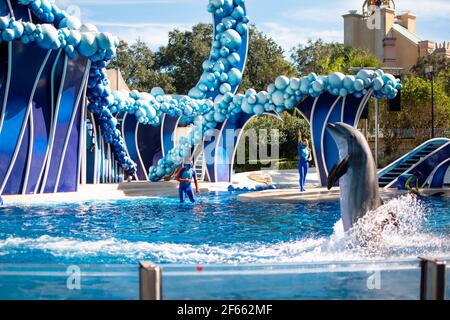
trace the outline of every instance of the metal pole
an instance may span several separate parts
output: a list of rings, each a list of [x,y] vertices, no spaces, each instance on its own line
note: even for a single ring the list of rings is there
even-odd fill
[[[436,259],[431,257],[421,257],[421,283],[420,300],[445,300],[446,292],[446,262],[441,260]]]
[[[431,74],[431,90],[432,110],[432,139],[436,138],[435,137],[435,118],[434,101],[434,76],[432,72]]]
[[[139,264],[140,296],[140,300],[162,300],[162,272],[161,268],[157,266],[150,262],[140,262]]]
[[[375,142],[375,162],[378,169],[378,164],[379,146],[379,100],[377,99],[375,99],[375,111],[376,115],[375,120],[376,133]]]

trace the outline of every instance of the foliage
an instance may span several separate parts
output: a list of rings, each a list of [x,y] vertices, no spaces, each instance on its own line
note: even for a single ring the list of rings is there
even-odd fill
[[[122,41],[118,49],[118,55],[109,68],[120,68],[125,79],[130,88],[149,92],[153,86],[162,86],[167,93],[186,94],[197,82],[203,70],[202,64],[209,56],[213,32],[211,24],[197,24],[189,31],[174,30],[170,32],[168,44],[155,53],[143,42],[139,40],[131,45]],[[250,33],[248,60],[243,81],[239,89],[241,93],[250,88],[263,91],[279,75],[293,76],[297,73],[303,75],[313,72],[320,74],[327,74],[337,71],[348,74],[351,67],[381,67],[380,63],[375,56],[363,50],[345,46],[338,43],[326,43],[322,40],[310,41],[305,45],[298,45],[291,50],[291,63],[285,59],[284,51],[275,41],[252,26]],[[401,140],[405,135],[413,138],[416,145],[430,138],[431,118],[431,86],[424,69],[429,65],[434,66],[436,123],[437,133],[445,133],[450,127],[450,104],[449,91],[450,87],[449,60],[433,54],[420,58],[411,71],[415,74],[403,78],[404,88],[402,92],[402,112],[387,112],[387,101],[381,101],[381,114],[380,122],[386,155],[395,155]],[[284,113],[282,122],[272,117],[261,117],[253,119],[246,129],[263,129],[272,128],[280,131],[280,157],[293,162],[297,157],[297,145],[299,128],[309,138],[309,127],[306,121],[294,114]]]
[[[130,45],[124,41],[121,41],[117,50],[117,56],[111,62],[108,67],[112,69],[120,69],[126,83],[131,89],[148,92],[154,87],[159,86],[163,88],[167,92],[174,92],[175,88],[173,85],[174,81],[172,77],[168,74],[157,70],[155,63],[156,63],[156,56],[148,46],[146,43],[138,39],[134,44]]]
[[[161,48],[157,54],[157,66],[159,70],[167,72],[173,79],[177,93],[186,94],[197,82],[203,71],[202,64],[209,56],[212,39],[212,25],[208,24],[196,24],[191,31],[182,32],[178,30],[171,31],[169,34],[169,42],[167,46]],[[250,35],[248,55],[248,59],[243,81],[240,87],[241,91],[251,88],[258,90],[266,90],[267,85],[274,81],[276,77],[282,74],[289,76],[293,76],[295,72],[293,68],[289,62],[285,60],[283,49],[272,39],[258,30],[253,26],[250,30]]]
[[[130,88],[149,92],[153,86],[162,86],[166,92],[174,92],[185,95],[197,82],[203,71],[202,64],[209,56],[212,39],[212,24],[197,24],[189,31],[181,31],[176,29],[170,32],[168,45],[160,48],[157,53],[153,53],[145,43],[139,40],[131,46],[127,42],[121,41],[117,56],[110,64],[108,68],[120,68],[123,76]],[[241,91],[251,88],[258,90],[266,90],[267,86],[279,75],[293,76],[295,71],[292,65],[285,59],[283,49],[272,39],[258,30],[253,26],[250,30],[250,35],[248,57],[243,81],[240,87]]]
[[[161,47],[157,55],[157,68],[161,71],[167,72],[174,80],[175,91],[179,94],[187,94],[190,89],[196,84],[203,71],[202,66],[203,62],[208,59],[211,47],[213,28],[211,24],[197,24],[189,31],[181,31],[176,29],[169,32],[169,40],[167,46]]]
[[[267,90],[267,86],[275,80],[277,76],[284,75],[290,77],[295,76],[295,70],[291,64],[284,58],[284,51],[274,40],[258,30],[253,26],[250,30],[250,35],[248,55],[248,60],[241,85],[240,86],[240,93],[250,88],[253,88],[258,91]]]
[[[431,136],[431,86],[430,82],[419,77],[411,75],[409,76],[404,76],[402,81],[404,85],[402,92],[402,108],[401,112],[388,112],[385,101],[381,106],[380,123],[383,134],[385,145],[385,154],[391,154],[395,152],[401,140],[405,135],[405,130],[410,130],[416,145],[428,140]],[[438,132],[446,132],[450,127],[450,98],[445,92],[442,83],[436,83],[434,88],[435,114],[435,127]]]
[[[425,69],[429,66],[433,66],[433,76],[436,82],[440,82],[443,83],[447,95],[450,95],[450,59],[438,54],[434,53],[419,58],[416,64],[412,67],[411,71],[416,75],[424,79],[430,78]]]
[[[296,159],[298,155],[297,152],[297,147],[300,131],[302,134],[302,138],[306,138],[310,140],[310,131],[308,122],[294,113],[285,112],[281,116],[282,121],[271,116],[263,116],[255,118],[246,126],[245,130],[255,129],[257,133],[261,130],[275,130],[279,133],[280,156],[281,158],[285,158],[289,160]],[[270,150],[270,132],[268,132],[269,138],[267,142]],[[264,147],[265,141],[260,141],[260,146]],[[241,139],[240,143],[245,143]],[[245,147],[248,151],[248,146]]]
[[[312,72],[319,74],[327,74],[335,72],[349,73],[349,69],[352,67],[379,67],[381,64],[375,56],[364,50],[347,46],[337,43],[326,43],[320,39],[315,41],[309,40],[307,44],[305,45],[300,44],[292,49],[291,56],[294,66],[297,72],[302,75],[306,75]]]

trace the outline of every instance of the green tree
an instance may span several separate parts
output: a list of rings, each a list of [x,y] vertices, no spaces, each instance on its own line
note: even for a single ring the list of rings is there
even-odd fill
[[[169,41],[167,46],[161,48],[157,54],[157,65],[160,70],[169,73],[174,80],[176,91],[181,94],[186,94],[190,89],[196,85],[203,71],[202,66],[203,62],[209,58],[212,39],[212,24],[198,24],[193,27],[192,31],[184,31],[174,30],[169,33]],[[246,67],[243,77],[243,81],[240,87],[241,92],[251,88],[258,90],[265,90],[268,84],[272,83],[276,77],[283,74],[287,76],[293,76],[295,71],[290,63],[285,59],[283,49],[272,39],[258,30],[253,26],[250,30],[250,34],[248,56]]]
[[[169,74],[156,69],[155,65],[156,59],[155,55],[145,42],[138,39],[135,43],[130,46],[127,42],[121,41],[118,48],[116,57],[111,62],[108,67],[111,69],[120,69],[126,83],[132,90],[136,90],[148,92],[154,87],[158,86],[163,88],[168,93],[174,92],[175,88],[173,85],[174,80]]]
[[[250,35],[248,55],[248,59],[240,88],[240,93],[250,88],[254,88],[256,91],[266,90],[268,85],[274,82],[277,76],[284,75],[290,77],[295,76],[295,70],[292,65],[285,58],[283,49],[271,38],[260,31],[254,26],[250,29]]]
[[[381,65],[377,58],[365,50],[347,46],[337,43],[325,43],[321,38],[315,41],[309,40],[305,46],[301,44],[293,48],[291,52],[291,57],[294,66],[297,72],[302,75],[306,75],[312,72],[319,74],[327,74],[335,72],[349,73],[349,69],[352,67],[378,67]]]
[[[203,62],[208,59],[211,47],[212,39],[213,29],[211,24],[201,24],[194,25],[191,31],[181,31],[176,29],[169,32],[169,38],[168,45],[160,48],[156,56],[157,64],[157,68],[168,73],[174,80],[175,91],[179,94],[187,94],[190,89],[196,85],[203,71],[202,66]]]
[[[424,79],[429,79],[429,75],[425,72],[427,67],[432,66],[433,70],[434,77],[436,82],[441,82],[444,86],[447,95],[450,95],[450,59],[444,56],[434,53],[419,58],[417,62],[411,69],[414,74]]]
[[[430,139],[431,129],[431,85],[429,81],[413,75],[404,76],[402,81],[404,86],[402,92],[402,108],[401,112],[388,112],[385,100],[381,108],[380,122],[385,144],[385,153],[388,157],[391,155],[397,157],[396,151],[406,131],[409,130],[414,139],[414,145],[418,145],[426,140]],[[442,83],[437,83],[434,89],[436,118],[435,124],[438,134],[442,135],[449,134],[450,122],[450,97],[446,94]]]
[[[302,138],[311,140],[310,134],[310,130],[308,122],[298,115],[296,111],[281,113],[281,120],[270,116],[262,116],[253,118],[245,128],[246,131],[251,130],[256,130],[257,134],[261,132],[260,130],[268,130],[268,141],[259,141],[259,147],[264,147],[267,143],[269,151],[272,143],[271,139],[270,130],[275,130],[279,133],[278,138],[281,164],[286,163],[282,165],[282,169],[291,169],[296,167],[296,162],[298,159],[298,153],[297,148],[299,136],[298,135],[300,131],[302,134]],[[249,159],[249,143],[245,141],[244,142],[245,136],[244,134],[239,142],[239,144],[246,143],[246,156],[247,164],[244,165],[240,164],[235,165],[237,171],[240,172],[258,170],[261,168],[261,164],[249,164],[249,160],[257,160],[255,159]]]

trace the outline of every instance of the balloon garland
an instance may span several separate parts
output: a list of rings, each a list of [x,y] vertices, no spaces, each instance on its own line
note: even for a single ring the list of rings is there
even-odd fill
[[[209,59],[203,63],[203,73],[197,85],[189,91],[188,96],[194,99],[214,98],[221,94],[234,93],[242,80],[242,72],[246,57],[246,43],[244,43],[248,38],[248,24],[250,20],[246,13],[244,0],[210,0],[208,6],[208,11],[213,15],[215,24],[214,37],[211,51]]]
[[[101,126],[105,141],[111,144],[118,161],[127,172],[132,175],[136,173],[136,165],[127,155],[124,141],[117,127],[117,119],[112,115],[119,112],[134,114],[139,122],[145,125],[159,126],[163,115],[188,117],[193,127],[187,137],[182,137],[179,142],[157,165],[149,169],[151,181],[158,181],[178,167],[190,153],[193,147],[201,142],[205,136],[212,136],[216,127],[231,117],[241,112],[254,115],[261,115],[266,112],[282,112],[293,109],[306,96],[316,97],[326,92],[336,96],[344,97],[351,94],[358,98],[367,94],[368,90],[372,90],[375,97],[393,99],[402,86],[399,80],[381,70],[362,70],[355,76],[335,72],[328,76],[319,76],[313,73],[300,78],[289,78],[281,76],[268,86],[266,91],[257,92],[253,89],[247,90],[245,94],[234,94],[242,79],[242,69],[244,57],[241,51],[243,42],[248,30],[249,19],[246,15],[244,0],[209,0],[208,11],[213,14],[215,21],[215,30],[214,39],[209,59],[203,63],[203,73],[197,85],[191,89],[188,95],[176,97],[165,94],[161,88],[155,88],[149,93],[117,91],[111,92],[106,72],[107,64],[115,54],[118,44],[118,39],[109,33],[98,32],[95,26],[81,23],[77,18],[70,16],[55,5],[53,0],[19,0],[20,4],[28,6],[35,16],[46,23],[40,24],[18,21],[9,17],[0,17],[0,42],[19,40],[25,43],[33,42],[43,48],[55,50],[64,49],[69,57],[74,58],[78,55],[89,58],[92,62],[89,76],[87,96],[90,102],[89,109],[96,117]]]
[[[318,76],[314,73],[300,78],[289,78],[281,75],[273,83],[268,86],[267,91],[257,92],[253,89],[247,90],[245,94],[233,94],[228,92],[217,98],[212,109],[205,114],[198,116],[191,132],[185,139],[180,140],[179,144],[163,159],[154,167],[150,168],[150,180],[158,181],[179,166],[194,146],[201,142],[203,137],[214,135],[214,128],[220,123],[241,112],[253,115],[261,115],[266,112],[276,112],[281,113],[292,109],[307,96],[317,97],[326,92],[336,96],[344,97],[351,94],[358,98],[362,97],[367,94],[369,90],[373,90],[373,95],[378,98],[387,97],[392,100],[402,88],[400,81],[393,76],[385,73],[381,70],[360,70],[356,76],[346,76],[338,72],[333,73],[328,76]]]
[[[108,108],[114,101],[106,74],[106,67],[108,63],[115,55],[119,42],[118,38],[107,32],[99,32],[93,24],[83,24],[76,18],[59,9],[53,1],[45,0],[19,0],[19,4],[27,6],[31,11],[44,24],[36,24],[29,22],[18,21],[10,16],[0,17],[0,41],[11,42],[18,39],[25,44],[34,43],[43,49],[52,50],[58,50],[63,49],[69,58],[80,56],[86,57],[92,61],[89,75],[87,95],[89,102],[89,110],[93,113],[101,127],[104,140],[112,145],[117,161],[130,175],[134,175],[136,171],[136,165],[127,154],[124,141],[119,130],[116,129],[117,120]]]

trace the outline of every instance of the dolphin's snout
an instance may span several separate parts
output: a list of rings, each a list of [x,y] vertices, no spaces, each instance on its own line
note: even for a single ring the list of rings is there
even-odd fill
[[[345,138],[351,135],[352,129],[354,128],[344,123],[339,122],[335,123],[328,123],[326,127],[329,132],[336,138]]]
[[[333,135],[338,135],[339,137],[339,128],[336,124],[332,123],[328,123],[326,126],[326,128],[329,132],[329,133]]]

